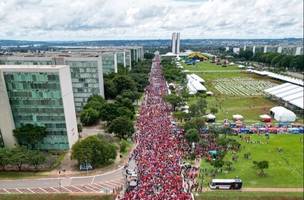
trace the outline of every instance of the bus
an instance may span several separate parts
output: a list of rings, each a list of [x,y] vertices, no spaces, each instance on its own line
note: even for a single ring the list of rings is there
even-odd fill
[[[242,180],[238,179],[212,179],[212,180],[209,185],[210,189],[219,189],[230,190],[234,189],[237,190],[242,188]]]

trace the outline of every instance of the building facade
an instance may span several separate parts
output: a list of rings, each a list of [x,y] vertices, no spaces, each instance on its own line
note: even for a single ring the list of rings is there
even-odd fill
[[[23,125],[29,124],[33,124],[46,127],[47,135],[42,142],[36,144],[36,148],[43,149],[48,149],[63,150],[71,148],[74,143],[78,140],[78,135],[77,124],[70,68],[66,65],[4,65],[0,67],[0,129],[2,133],[2,139],[6,147],[14,147],[17,143],[13,135],[13,130]]]
[[[17,65],[61,65],[66,65],[70,66],[71,77],[73,89],[74,97],[74,103],[76,111],[80,112],[87,101],[89,97],[95,94],[100,95],[104,97],[104,88],[103,73],[102,56],[95,56],[91,57],[87,56],[82,56],[78,54],[69,55],[67,54],[61,54],[60,56],[56,55],[45,55],[44,57],[30,56],[25,57],[23,56],[16,56],[0,57],[0,64]]]

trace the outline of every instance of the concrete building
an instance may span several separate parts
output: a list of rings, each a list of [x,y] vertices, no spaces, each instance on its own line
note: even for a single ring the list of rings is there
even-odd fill
[[[41,149],[50,149],[63,150],[71,148],[74,143],[78,140],[78,135],[76,115],[74,101],[70,67],[66,65],[0,65],[0,125],[1,137],[6,147],[14,147],[17,143],[13,134],[14,129],[26,124],[33,124],[46,127],[47,135],[42,141],[35,146]]]
[[[74,96],[74,103],[76,111],[80,112],[90,96],[96,94],[104,96],[103,66],[107,67],[112,64],[114,55],[112,53],[109,61],[105,55],[104,61],[102,62],[102,56],[92,56],[77,54],[67,54],[49,53],[38,56],[38,55],[23,55],[14,56],[0,57],[0,64],[15,65],[36,65],[34,66],[43,65],[70,65],[71,78]]]
[[[180,52],[180,34],[179,32],[175,32],[173,33],[172,34],[172,42],[171,40],[172,53],[178,55]]]

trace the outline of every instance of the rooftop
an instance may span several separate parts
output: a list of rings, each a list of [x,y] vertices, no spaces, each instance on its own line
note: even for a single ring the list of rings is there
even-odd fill
[[[69,66],[67,65],[0,65],[0,70],[4,70],[17,69],[36,69],[34,70],[41,69],[59,69],[64,68]]]

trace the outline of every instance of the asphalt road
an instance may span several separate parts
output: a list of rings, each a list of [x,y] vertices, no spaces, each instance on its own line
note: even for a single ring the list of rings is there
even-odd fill
[[[90,176],[67,177],[49,178],[30,179],[8,180],[0,180],[0,193],[41,193],[64,192],[95,192],[112,193],[116,189],[123,186],[124,182],[123,173],[123,168],[119,168],[119,169],[106,173],[100,175]]]

